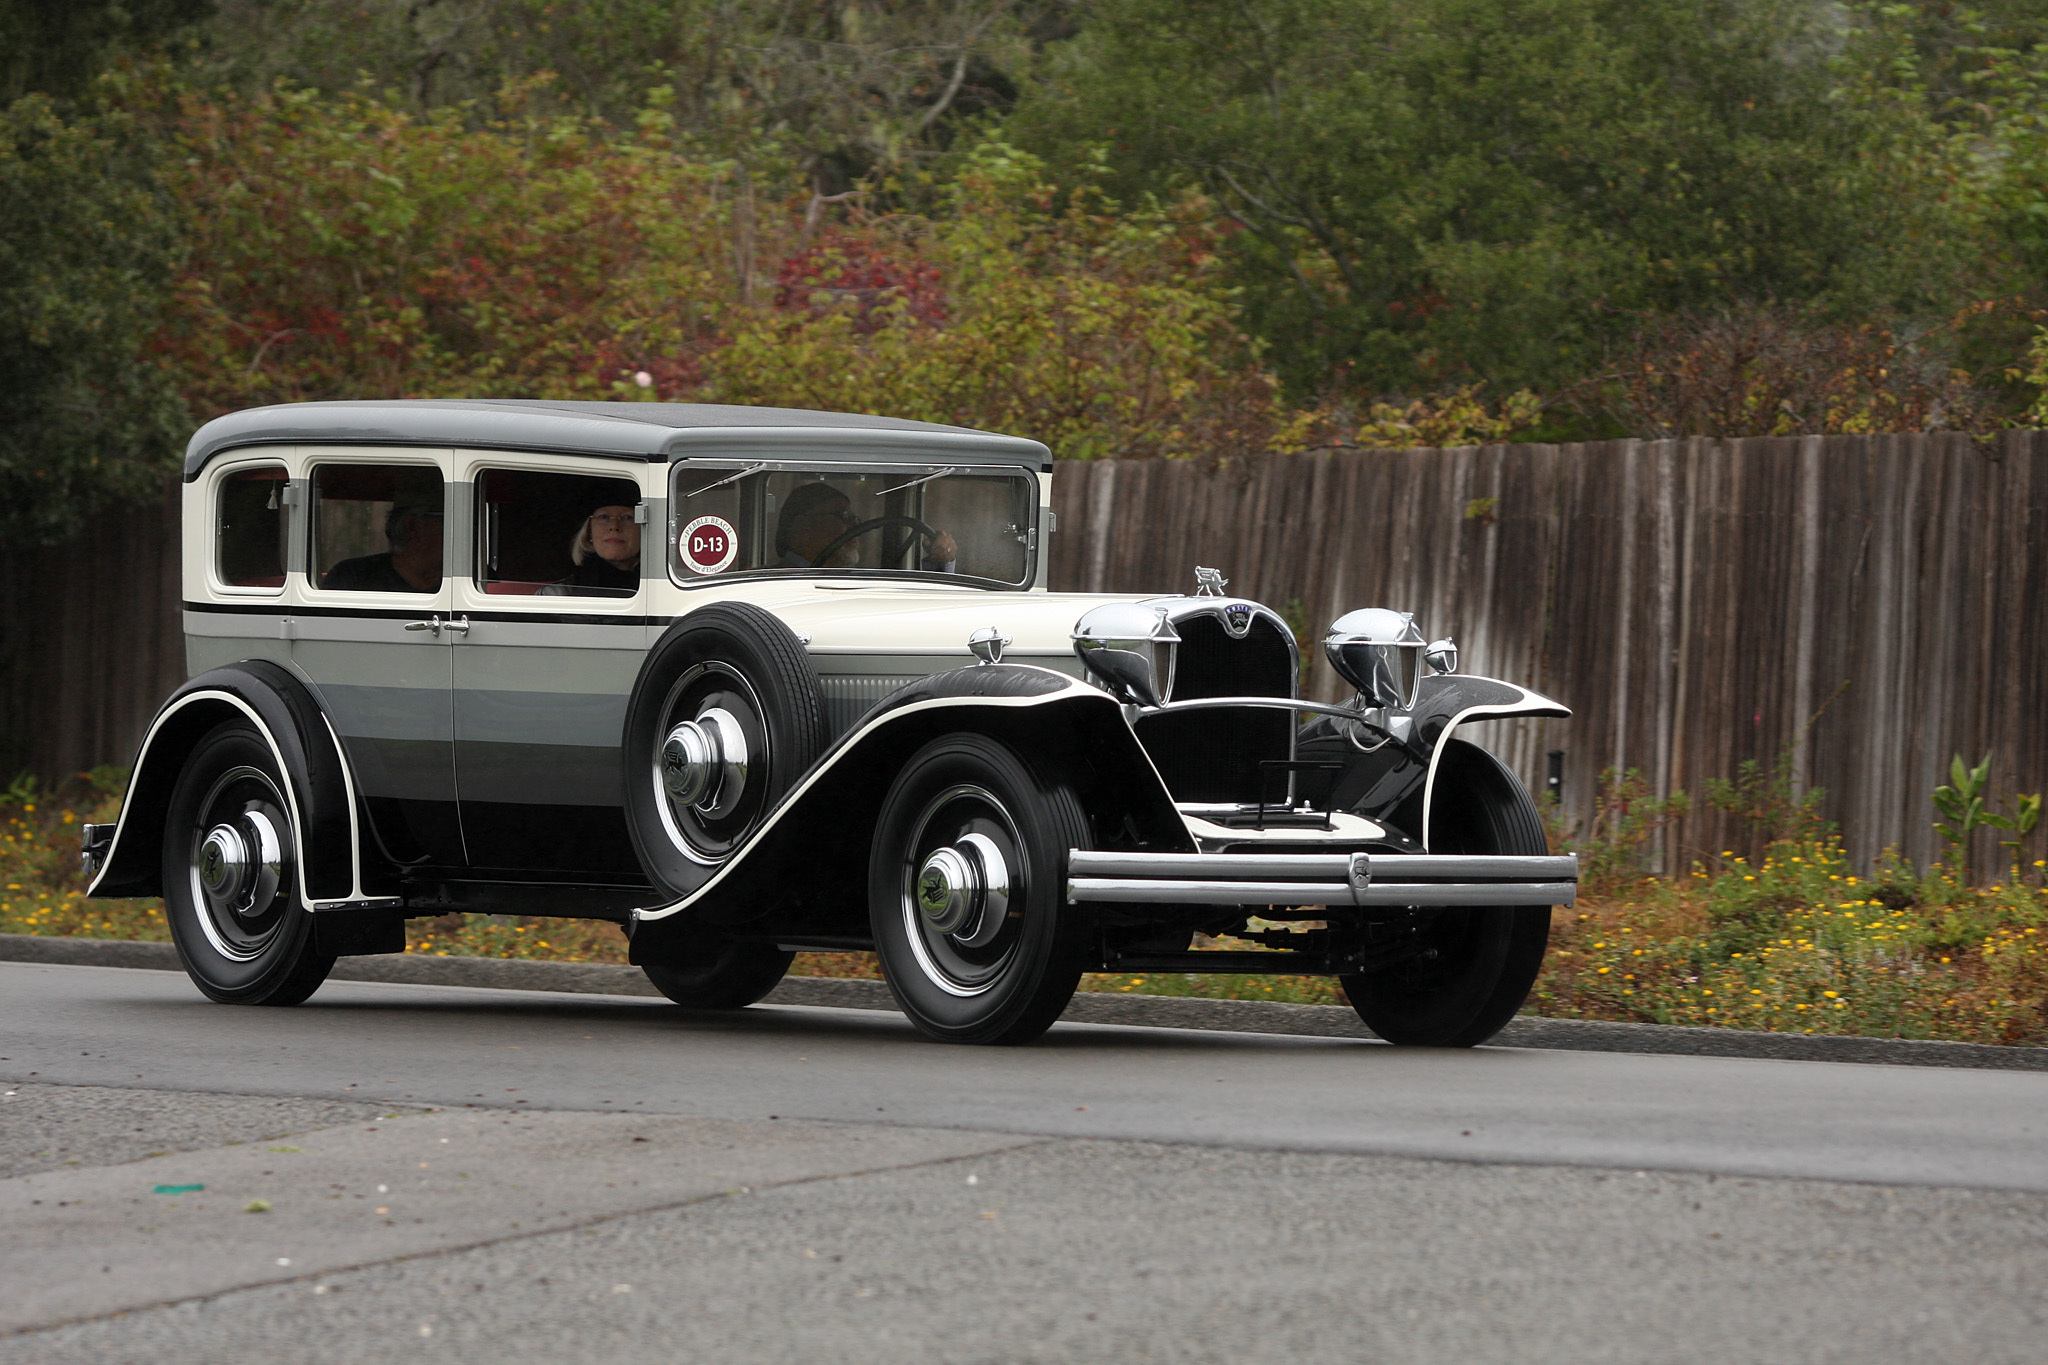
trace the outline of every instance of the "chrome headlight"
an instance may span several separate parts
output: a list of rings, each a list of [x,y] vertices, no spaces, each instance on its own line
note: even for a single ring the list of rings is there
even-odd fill
[[[1359,691],[1370,705],[1385,708],[1404,708],[1413,700],[1425,642],[1412,614],[1373,607],[1348,613],[1335,621],[1324,639],[1325,653],[1334,668]]]
[[[1172,691],[1176,647],[1180,640],[1164,609],[1133,603],[1111,603],[1090,610],[1078,620],[1072,633],[1075,650],[1085,668],[1117,696],[1148,706],[1162,705]]]

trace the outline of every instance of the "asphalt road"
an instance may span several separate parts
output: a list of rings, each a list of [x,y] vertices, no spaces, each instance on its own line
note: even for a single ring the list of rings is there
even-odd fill
[[[222,1009],[171,974],[0,963],[0,1256],[0,1362],[451,1359],[868,1360],[2048,1361],[2048,1077],[2038,1073],[1526,1050],[1410,1053],[1363,1041],[1065,1025],[1025,1050],[940,1048],[875,1012],[785,1008],[696,1017],[648,1000],[336,982],[294,1011]]]

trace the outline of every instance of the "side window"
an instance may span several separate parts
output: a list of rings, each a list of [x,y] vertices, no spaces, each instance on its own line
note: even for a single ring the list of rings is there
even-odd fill
[[[499,595],[630,597],[640,589],[642,533],[639,486],[632,480],[512,469],[491,469],[479,473],[476,581],[485,593]]]
[[[962,474],[932,481],[925,486],[921,518],[935,527],[946,528],[956,541],[956,572],[1006,583],[1024,583],[1029,571],[1031,536],[1037,510],[1037,488],[1034,482],[1011,475]]]
[[[442,578],[445,489],[439,471],[421,466],[333,464],[317,466],[312,475],[312,563],[314,584],[329,591],[424,593],[438,591]]]
[[[217,486],[215,528],[218,578],[225,585],[246,588],[281,588],[285,581],[285,560],[289,510],[284,499],[288,476],[282,465],[237,470],[223,478]]]

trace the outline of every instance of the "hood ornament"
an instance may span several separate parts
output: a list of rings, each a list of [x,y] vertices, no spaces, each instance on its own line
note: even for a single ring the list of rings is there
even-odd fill
[[[1195,569],[1197,584],[1196,596],[1223,596],[1228,585],[1228,581],[1218,569],[1198,565]]]

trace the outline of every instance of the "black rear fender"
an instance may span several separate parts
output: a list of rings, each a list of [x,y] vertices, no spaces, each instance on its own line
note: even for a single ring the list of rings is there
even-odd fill
[[[198,675],[179,688],[159,710],[141,744],[111,845],[87,894],[98,897],[135,897],[163,895],[161,868],[166,815],[172,790],[191,752],[203,736],[225,721],[247,722],[263,736],[286,779],[301,869],[300,897],[309,910],[319,903],[357,903],[391,894],[370,868],[367,888],[360,854],[364,826],[344,752],[310,691],[284,667],[258,659],[229,665]]]

